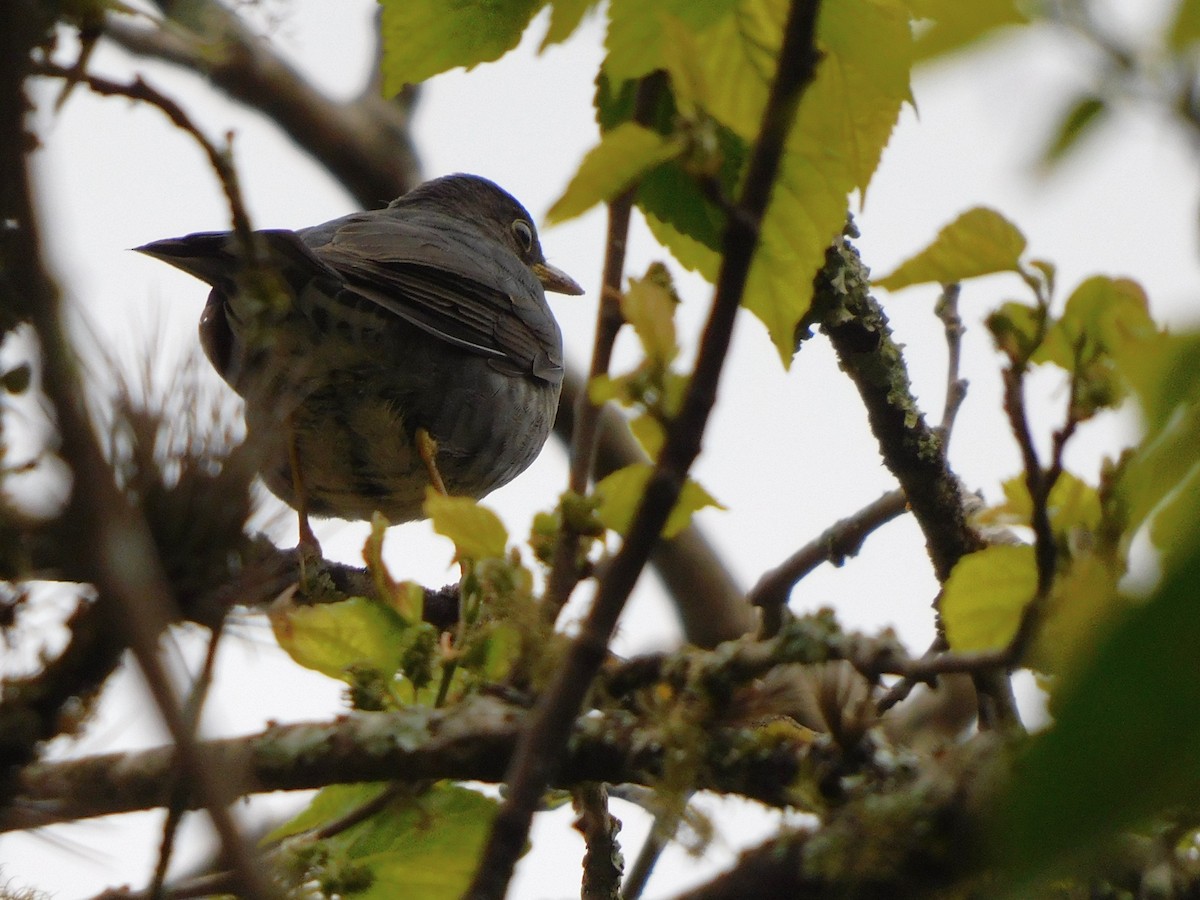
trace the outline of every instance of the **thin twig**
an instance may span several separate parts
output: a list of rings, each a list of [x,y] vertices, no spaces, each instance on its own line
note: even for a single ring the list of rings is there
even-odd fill
[[[34,74],[65,79],[84,84],[92,91],[103,96],[119,96],[151,105],[165,114],[173,124],[191,136],[202,148],[219,180],[229,205],[233,229],[243,246],[252,247],[250,219],[241,195],[237,173],[233,166],[228,148],[222,149],[209,140],[178,104],[137,77],[131,83],[123,84],[44,61],[34,63],[31,70]]]
[[[762,610],[763,618],[761,636],[770,637],[777,633],[782,624],[783,614],[790,593],[796,584],[822,563],[827,562],[839,567],[848,556],[856,555],[867,537],[876,529],[907,511],[907,501],[903,490],[893,490],[848,517],[841,519],[778,566],[764,574],[747,596],[748,602]]]
[[[622,825],[609,811],[607,789],[603,784],[588,783],[573,791],[574,806],[578,815],[573,827],[584,836],[586,850],[583,861],[583,871],[580,900],[617,900],[620,892],[623,863],[617,835]]]
[[[592,355],[587,384],[608,372],[617,335],[624,322],[620,302],[629,228],[637,185],[633,184],[609,202],[606,246]],[[602,406],[591,401],[586,383],[577,395],[569,450],[570,464],[568,489],[576,495],[585,495],[596,459]],[[546,620],[554,622],[581,577],[579,561],[582,537],[564,515],[556,544],[542,607]],[[665,86],[664,76],[660,73],[646,77],[639,82],[635,102],[634,121],[646,124]]]
[[[758,224],[764,214],[801,96],[814,77],[819,57],[813,41],[820,0],[795,0],[790,6],[777,68],[738,206],[744,215],[730,215],[723,241],[722,262],[709,319],[705,326],[693,374],[677,418],[667,428],[667,438],[626,538],[598,585],[592,608],[550,687],[537,706],[528,729],[523,732],[509,770],[507,798],[497,814],[467,898],[498,900],[505,895],[516,861],[524,849],[531,821],[588,689],[602,661],[618,618],[682,489],[691,465],[699,453],[701,438],[710,413],[758,238]]]
[[[945,285],[935,308],[935,313],[943,324],[947,349],[947,378],[946,393],[942,419],[938,429],[942,439],[943,451],[947,453],[955,419],[967,393],[968,382],[960,376],[962,337],[965,327],[958,311],[960,286],[956,283]]]

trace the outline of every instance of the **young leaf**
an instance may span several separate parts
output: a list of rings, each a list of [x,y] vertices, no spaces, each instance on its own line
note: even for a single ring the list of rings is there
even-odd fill
[[[364,598],[351,598],[337,603],[306,606],[273,607],[268,614],[277,642],[298,664],[337,679],[345,679],[350,667],[367,666],[389,677],[399,669],[402,639],[406,626],[396,614],[379,604]]]
[[[960,0],[915,0],[911,4],[914,15],[919,18],[931,20],[930,26],[921,30],[916,42],[916,59],[922,62],[960,50],[1004,27],[1027,22],[1027,18],[1018,8],[1014,0],[973,0],[965,3]]]
[[[596,514],[604,525],[622,535],[627,533],[639,506],[653,467],[646,463],[636,463],[615,471],[596,484],[595,491],[601,502]],[[686,483],[675,506],[663,528],[662,535],[667,538],[673,537],[687,526],[693,513],[707,506],[725,508],[697,483],[690,479]]]
[[[999,213],[989,208],[977,207],[966,212],[941,230],[935,239],[927,248],[903,263],[889,275],[875,280],[877,286],[893,291],[913,285],[928,283],[946,284],[994,273],[1020,271],[1020,258],[1026,247],[1026,241],[1019,229]]]
[[[407,85],[418,83],[432,76],[459,66],[469,69],[482,62],[494,61],[516,46],[533,16],[542,5],[541,0],[507,0],[503,2],[445,4],[426,0],[381,0],[382,14],[380,27],[383,43],[381,70],[385,95],[393,96]]]
[[[1085,94],[1075,100],[1063,116],[1054,135],[1043,153],[1041,161],[1043,167],[1048,168],[1062,161],[1070,151],[1074,149],[1082,137],[1094,130],[1107,112],[1107,106],[1104,98],[1089,94]]]
[[[545,36],[538,51],[545,51],[548,47],[564,42],[573,34],[588,11],[598,4],[598,0],[553,0],[549,4],[551,8],[551,19]]]
[[[489,558],[499,558],[505,555],[508,536],[504,525],[496,514],[467,497],[449,497],[429,489],[423,509],[432,522],[435,531],[451,539],[456,545],[457,557],[477,560]]]
[[[1033,547],[1026,545],[995,545],[962,557],[945,583],[940,608],[947,639],[952,649],[964,652],[998,650],[1006,646],[1015,635],[1023,610],[1036,594],[1037,574]]]
[[[667,137],[632,122],[624,122],[602,136],[601,143],[588,152],[564,193],[551,207],[546,216],[547,222],[558,223],[582,214],[596,204],[612,199],[638,180],[641,175],[682,152],[683,144],[680,140]]]
[[[674,316],[678,301],[672,289],[670,275],[661,264],[653,264],[644,278],[632,280],[627,290],[621,297],[621,309],[623,317],[632,326],[640,341],[647,359],[658,366],[668,366],[678,353]]]

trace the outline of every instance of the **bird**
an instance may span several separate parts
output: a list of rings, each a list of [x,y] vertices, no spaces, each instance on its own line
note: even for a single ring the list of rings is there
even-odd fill
[[[134,249],[189,273],[212,287],[199,324],[200,344],[215,369],[243,399],[248,438],[259,451],[259,472],[269,490],[300,513],[301,541],[316,545],[307,516],[368,520],[377,512],[393,525],[422,518],[427,489],[478,499],[515,478],[538,456],[554,423],[564,373],[562,337],[544,292],[578,295],[584,291],[569,275],[546,261],[532,217],[516,199],[492,181],[476,175],[454,174],[424,182],[381,209],[357,212],[302,230],[260,230],[242,238],[232,232],[206,232],[152,242]]]

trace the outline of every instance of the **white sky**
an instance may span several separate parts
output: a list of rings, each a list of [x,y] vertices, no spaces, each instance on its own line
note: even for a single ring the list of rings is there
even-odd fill
[[[1057,263],[1061,295],[1092,273],[1133,276],[1147,288],[1155,312],[1178,323],[1194,322],[1199,278],[1196,149],[1164,114],[1125,109],[1052,178],[1037,179],[1030,166],[1059,112],[1087,79],[1086,55],[1075,43],[1037,34],[997,45],[963,65],[944,63],[922,74],[914,85],[921,118],[906,110],[858,220],[864,261],[880,274],[925,244],[941,226],[972,205],[993,205],[1025,230],[1032,254]],[[95,325],[101,342],[128,355],[155,340],[172,352],[192,345],[206,290],[197,281],[126,249],[159,238],[229,226],[215,179],[191,142],[153,110],[76,91],[59,117],[44,102],[36,120],[45,145],[37,167],[44,198],[44,229],[65,286]],[[823,529],[894,486],[875,451],[858,399],[821,338],[808,342],[790,371],[783,371],[761,325],[744,314],[696,475],[730,509],[702,513],[699,519],[745,586]],[[498,63],[435,78],[424,92],[415,133],[427,175],[472,171],[498,180],[539,217],[560,193],[596,134],[591,111],[592,79],[602,54],[600,21],[594,15],[575,39],[536,58],[544,18],[518,51]],[[199,79],[136,61],[101,46],[92,69],[121,78],[137,71],[183,103],[212,137],[234,130],[236,160],[255,226],[302,227],[347,213],[354,203],[269,124],[214,95]],[[848,626],[872,630],[891,625],[915,651],[931,640],[934,585],[915,524],[902,520],[883,529],[844,569],[823,568],[793,594],[794,611],[833,606]],[[143,885],[153,865],[157,814],[73,825],[46,837],[0,835],[0,875],[74,898],[123,882]],[[224,647],[222,678],[209,702],[208,729],[213,734],[246,734],[266,721],[327,717],[340,708],[338,685],[279,662],[265,629],[251,621],[242,631],[252,639]],[[979,320],[999,300],[1023,296],[1016,279],[995,278],[964,289],[965,373],[972,385],[953,440],[952,464],[969,485],[996,499],[1000,480],[1017,472],[1017,453],[999,417],[999,364]],[[267,6],[281,15],[273,39],[314,81],[336,96],[357,93],[370,63],[370,1],[295,0]],[[597,212],[541,234],[548,256],[588,288],[587,298],[551,297],[572,359],[582,364],[589,349],[603,246],[603,215]],[[915,389],[931,419],[940,416],[946,374],[940,324],[932,317],[933,291],[916,289],[882,299],[908,352]],[[540,824],[512,897],[577,897],[580,844],[562,810]],[[565,485],[565,454],[552,442],[534,468],[489,499],[518,538]],[[667,897],[731,861],[730,844],[753,843],[772,820],[724,812],[719,820],[720,844],[700,865],[671,849],[646,896]],[[152,745],[163,740],[143,698],[113,685],[113,697],[80,746],[91,752]],[[386,552],[394,572],[433,585],[451,580],[451,548],[420,523],[393,529]],[[616,649],[627,654],[677,642],[678,628],[650,579],[644,580],[625,618]],[[1088,478],[1129,433],[1129,422],[1111,419],[1085,426],[1068,462]],[[331,557],[355,562],[365,530],[332,520],[317,529]],[[710,294],[703,282],[685,277],[681,332],[693,343]],[[1115,0],[1109,4],[1131,34],[1170,2]],[[627,271],[637,275],[662,255],[638,225]],[[632,861],[646,825],[623,806],[625,855]],[[1056,416],[1065,398],[1049,388],[1033,409]],[[279,540],[294,541],[294,525],[287,519]],[[181,640],[193,658],[198,641]],[[625,340],[618,360],[632,359]],[[1043,435],[1058,420],[1042,418]]]

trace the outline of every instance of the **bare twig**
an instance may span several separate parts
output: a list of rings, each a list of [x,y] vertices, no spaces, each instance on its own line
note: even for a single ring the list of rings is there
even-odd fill
[[[370,86],[351,103],[336,102],[316,91],[300,74],[247,30],[234,13],[212,0],[196,0],[187,4],[172,4],[174,12],[186,10],[187,22],[173,21],[153,28],[131,23],[128,18],[111,13],[104,22],[104,35],[131,52],[154,58],[194,71],[236,100],[267,115],[318,162],[327,168],[367,208],[379,207],[414,186],[419,179],[419,166],[409,132],[410,109],[415,95],[408,93],[402,103],[391,102]]]
[[[947,453],[955,419],[966,396],[968,382],[959,376],[960,371],[962,336],[965,328],[958,311],[959,284],[946,284],[935,307],[935,313],[943,323],[947,349],[947,378],[946,393],[942,419],[938,429],[942,439],[943,451]]]
[[[748,602],[762,609],[763,619],[761,634],[768,637],[777,633],[782,624],[783,612],[791,591],[797,583],[823,562],[829,562],[839,567],[847,557],[857,554],[866,538],[876,529],[907,511],[907,501],[903,490],[893,490],[852,515],[838,521],[778,566],[763,575],[747,596]]]
[[[578,815],[573,827],[583,835],[586,847],[580,897],[584,900],[618,900],[623,868],[620,846],[616,838],[622,824],[609,811],[607,790],[603,784],[587,783],[573,791],[574,806]]]
[[[151,105],[163,112],[175,126],[187,133],[201,146],[220,182],[230,208],[233,229],[244,247],[252,247],[250,219],[241,196],[237,174],[227,149],[220,148],[207,138],[178,104],[137,77],[131,83],[123,84],[47,62],[40,62],[31,67],[34,74],[65,79],[84,84],[95,93],[105,96],[119,96]]]
[[[593,677],[599,667],[620,614],[683,487],[689,468],[698,454],[758,238],[758,225],[766,208],[783,153],[784,142],[804,90],[814,77],[819,57],[813,40],[820,0],[795,0],[790,7],[776,72],[738,206],[741,215],[730,215],[723,243],[722,262],[710,315],[704,330],[694,371],[676,421],[671,422],[661,455],[649,479],[641,503],[623,543],[599,584],[593,606],[547,693],[542,697],[528,730],[523,733],[507,779],[509,793],[496,818],[468,896],[474,900],[503,897],[526,840],[532,817]]]

